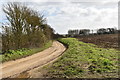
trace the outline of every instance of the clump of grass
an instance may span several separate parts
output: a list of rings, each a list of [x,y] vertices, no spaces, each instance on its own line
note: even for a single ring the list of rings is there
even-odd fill
[[[47,48],[51,46],[52,45],[52,41],[49,41],[49,42],[45,44],[42,48],[38,48],[28,49],[24,48],[16,50],[10,50],[5,53],[6,54],[0,55],[1,60],[0,58],[1,63],[2,62],[11,61],[9,60],[14,60],[25,57],[29,56],[38,52],[42,51]]]
[[[120,51],[113,49],[98,48],[96,45],[92,44],[85,43],[81,42],[74,38],[61,38],[63,39],[59,39],[59,41],[67,45],[68,45],[68,49],[67,50],[62,57],[57,60],[51,67],[48,67],[48,71],[49,70],[47,75],[51,77],[64,77],[71,78],[75,77],[79,78],[83,77],[85,78],[90,77],[89,75],[99,74],[102,78],[103,76],[106,77],[117,77],[113,75],[109,75],[109,73],[117,74],[118,63],[117,56],[119,52],[120,54]],[[106,72],[107,76],[101,74]],[[91,77],[95,77],[97,76],[93,76]]]

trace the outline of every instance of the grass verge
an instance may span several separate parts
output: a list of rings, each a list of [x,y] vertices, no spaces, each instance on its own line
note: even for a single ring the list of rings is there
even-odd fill
[[[61,78],[59,77],[74,78],[118,78],[118,54],[120,54],[120,51],[119,51],[115,49],[98,48],[98,46],[90,43],[86,43],[76,40],[78,39],[72,38],[61,38],[63,39],[59,39],[59,41],[69,46],[68,47],[67,51],[63,54],[63,56],[61,57],[55,62],[50,66],[49,67],[45,67],[43,68],[49,71],[45,74],[44,73],[44,77],[54,77]]]
[[[29,56],[36,53],[44,50],[48,48],[52,45],[52,41],[49,41],[49,42],[45,44],[42,48],[38,48],[28,49],[24,48],[16,50],[10,50],[3,55],[0,55],[0,61],[2,62],[11,61],[9,60],[14,60],[25,57]]]

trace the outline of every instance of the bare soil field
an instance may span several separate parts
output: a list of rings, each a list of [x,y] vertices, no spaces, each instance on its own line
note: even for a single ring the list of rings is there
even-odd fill
[[[108,48],[112,48],[119,49],[119,47],[118,42],[119,44],[118,34],[105,34],[103,35],[96,35],[82,36],[78,37],[79,40],[84,42],[87,43],[92,43],[98,45],[99,47]]]

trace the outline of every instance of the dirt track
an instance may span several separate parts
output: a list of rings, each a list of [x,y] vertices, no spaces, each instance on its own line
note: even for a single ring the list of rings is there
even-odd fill
[[[58,41],[54,41],[52,46],[49,48],[41,52],[35,54],[31,56],[29,56],[25,58],[20,59],[13,61],[6,62],[2,64],[2,78],[5,78],[13,76],[17,74],[19,74],[25,71],[30,70],[36,67],[45,65],[46,64],[50,62],[55,59],[62,54],[65,50],[66,49],[65,46],[64,46],[60,43]]]

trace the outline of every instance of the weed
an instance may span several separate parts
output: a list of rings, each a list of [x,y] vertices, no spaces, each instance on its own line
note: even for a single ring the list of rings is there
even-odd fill
[[[43,50],[51,46],[52,45],[52,41],[50,41],[43,46],[45,47],[39,48],[30,49],[24,48],[16,50],[10,50],[8,51],[4,54],[0,56],[2,59],[0,59],[0,61],[4,62],[7,61],[14,60],[24,57],[34,54]]]
[[[59,77],[89,77],[89,75],[98,74],[100,74],[100,75],[105,77],[102,73],[110,74],[108,73],[110,72],[114,72],[117,73],[117,66],[118,68],[117,62],[118,62],[117,59],[118,59],[117,56],[120,52],[120,51],[113,49],[108,49],[96,47],[98,46],[90,43],[86,43],[76,40],[78,39],[72,38],[62,38],[60,39],[59,40],[59,41],[67,45],[68,45],[68,49],[66,51],[63,56],[54,63],[53,64],[51,67],[48,67],[48,74],[49,72],[48,76],[51,75],[53,77],[58,77],[59,74]],[[115,76],[110,75],[113,77]],[[113,61],[114,60],[115,60],[117,61]],[[115,71],[116,69],[116,72]]]

